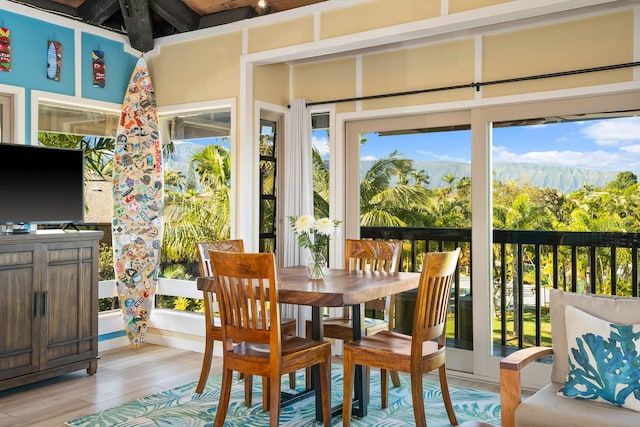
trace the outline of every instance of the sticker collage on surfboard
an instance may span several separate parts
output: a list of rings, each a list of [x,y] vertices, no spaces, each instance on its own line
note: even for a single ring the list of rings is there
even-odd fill
[[[137,349],[143,339],[154,302],[155,289],[157,285],[162,235],[163,179],[160,138],[155,95],[145,61],[141,56],[133,72],[124,97],[115,150],[113,177],[114,214],[112,226],[114,263],[119,300],[126,333],[133,347]]]

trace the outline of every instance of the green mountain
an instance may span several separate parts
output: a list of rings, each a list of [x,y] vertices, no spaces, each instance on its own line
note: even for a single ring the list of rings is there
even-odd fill
[[[551,188],[556,189],[566,194],[582,188],[586,182],[596,188],[605,186],[616,178],[618,172],[596,170],[581,168],[571,168],[551,166],[545,166],[527,163],[496,163],[494,169],[494,179],[500,180],[504,182],[511,180],[521,183],[528,183],[540,188]],[[429,187],[438,188],[446,185],[442,178],[447,175],[453,175],[458,180],[463,177],[471,177],[470,163],[454,162],[438,162],[414,160],[413,165],[416,170],[424,170],[429,177]],[[204,148],[200,145],[188,142],[176,142],[175,151],[171,158],[167,159],[166,166],[179,170],[187,177],[189,173],[189,163],[194,153]],[[361,161],[361,176],[370,168],[373,161]]]
[[[527,183],[540,188],[551,188],[556,189],[566,194],[574,191],[583,188],[585,183],[597,188],[605,186],[616,178],[618,172],[597,170],[581,168],[572,168],[540,165],[527,163],[496,163],[494,167],[494,179],[506,182],[511,180],[521,183]],[[456,181],[463,177],[471,177],[471,168],[469,163],[455,162],[438,162],[414,160],[413,165],[416,170],[424,170],[429,177],[429,187],[438,188],[446,185],[442,178],[447,175],[453,175]],[[361,175],[371,166],[372,161],[361,161]]]

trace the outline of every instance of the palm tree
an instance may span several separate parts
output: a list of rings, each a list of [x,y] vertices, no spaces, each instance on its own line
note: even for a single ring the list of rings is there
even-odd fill
[[[386,156],[374,162],[362,178],[360,186],[360,225],[365,226],[423,226],[425,218],[421,208],[428,203],[431,193],[427,188],[420,185],[409,185],[406,180],[396,178],[410,176],[413,170],[411,161],[403,157],[398,151],[394,150]]]
[[[229,153],[227,149],[220,145],[209,145],[202,150],[194,154],[191,163],[195,170],[199,176],[199,181],[212,191],[225,191],[228,195],[230,182],[231,161]]]
[[[179,192],[166,189],[165,194],[163,255],[163,262],[195,262],[197,258],[195,244],[199,241],[212,240],[228,238],[230,234],[230,171],[231,165],[229,151],[222,146],[211,145],[194,154],[191,163],[198,178],[198,185],[203,189],[189,188],[185,191]],[[178,181],[176,188],[182,188],[183,184]]]
[[[168,167],[164,169],[164,182],[166,188],[170,188],[175,191],[181,191],[185,189],[186,179],[184,175],[181,171],[172,169]]]
[[[314,193],[313,201],[314,203],[314,215],[319,218],[329,217],[330,178],[329,169],[327,163],[322,158],[319,152],[314,147],[312,154],[313,187]]]

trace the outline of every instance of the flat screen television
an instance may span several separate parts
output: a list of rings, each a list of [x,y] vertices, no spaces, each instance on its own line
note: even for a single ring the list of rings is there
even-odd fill
[[[0,143],[0,224],[54,224],[58,223],[62,225],[82,223],[84,218],[84,156],[82,150],[55,148],[27,145]]]

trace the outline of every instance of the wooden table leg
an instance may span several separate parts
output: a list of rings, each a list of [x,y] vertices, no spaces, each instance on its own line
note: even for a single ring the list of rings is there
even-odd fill
[[[362,365],[356,365],[354,376],[354,402],[357,402],[357,407],[354,407],[352,413],[359,417],[365,417],[367,414],[367,410],[369,394],[369,385]],[[353,339],[354,341],[359,339],[363,336],[364,314],[364,304],[357,304],[352,306],[352,321]]]
[[[320,373],[318,364],[311,367],[311,388],[315,393],[316,420],[322,422],[323,418],[322,404],[321,393],[319,392],[320,378]],[[323,321],[320,307],[312,306],[312,339],[322,341],[323,339]]]

